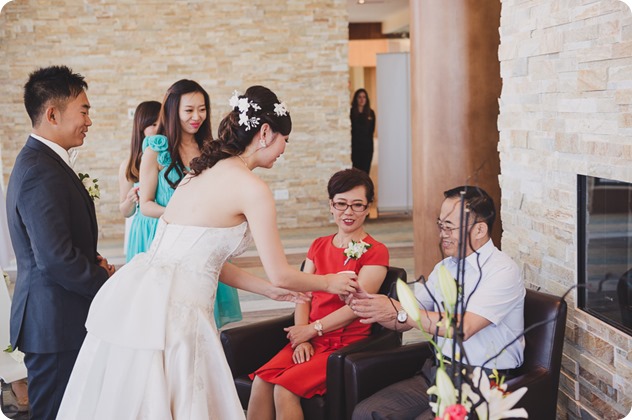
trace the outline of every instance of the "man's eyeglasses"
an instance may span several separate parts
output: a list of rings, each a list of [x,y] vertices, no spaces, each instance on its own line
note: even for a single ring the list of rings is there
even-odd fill
[[[350,206],[353,212],[362,212],[366,210],[368,208],[368,204],[358,203],[346,204],[348,203],[342,202],[332,202],[332,205],[336,210],[341,211],[346,211]]]
[[[447,227],[443,222],[439,221],[437,221],[437,227],[440,233],[445,233],[449,235],[451,235],[453,231],[460,229],[461,226],[451,227]],[[475,223],[466,226],[470,227],[477,223],[478,222],[474,222]]]

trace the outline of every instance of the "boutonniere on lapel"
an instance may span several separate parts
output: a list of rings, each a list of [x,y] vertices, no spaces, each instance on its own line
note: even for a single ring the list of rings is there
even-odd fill
[[[356,260],[360,258],[372,245],[367,243],[363,241],[356,241],[358,242],[352,240],[348,245],[348,246],[344,251],[344,255],[347,257],[343,265],[346,265],[351,258]]]
[[[98,183],[98,179],[93,179],[87,174],[82,173],[78,173],[78,176],[83,185],[86,189],[90,197],[93,201],[100,198],[100,192]]]

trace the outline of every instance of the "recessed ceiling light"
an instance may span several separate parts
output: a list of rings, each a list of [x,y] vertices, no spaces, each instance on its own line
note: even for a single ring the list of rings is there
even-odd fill
[[[365,0],[357,0],[357,3],[360,4],[364,4],[365,2]]]

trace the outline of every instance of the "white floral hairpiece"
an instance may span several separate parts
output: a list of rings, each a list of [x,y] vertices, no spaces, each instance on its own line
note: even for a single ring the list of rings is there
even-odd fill
[[[245,126],[246,131],[258,126],[260,122],[260,118],[256,117],[248,117],[247,112],[251,108],[255,111],[261,110],[261,107],[256,103],[252,101],[249,101],[247,97],[239,98],[239,93],[235,90],[229,101],[229,105],[233,108],[237,108],[240,114],[239,119],[239,126]],[[277,116],[286,116],[289,112],[289,111],[285,102],[284,102],[274,104],[274,114]]]
[[[280,102],[282,103],[275,103],[274,106],[274,111],[275,115],[280,116],[286,116],[289,111],[285,102]]]
[[[244,125],[246,131],[249,131],[250,129],[258,126],[261,118],[255,117],[248,117],[247,113],[250,107],[255,111],[261,110],[261,107],[256,103],[252,101],[249,101],[247,97],[239,98],[239,95],[237,91],[234,91],[232,96],[229,101],[229,105],[233,108],[238,108],[240,114],[239,119],[239,124],[240,126]]]

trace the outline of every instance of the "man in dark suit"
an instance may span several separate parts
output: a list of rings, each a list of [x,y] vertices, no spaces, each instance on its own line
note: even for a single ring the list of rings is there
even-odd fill
[[[32,133],[17,158],[9,181],[7,193],[7,214],[11,238],[17,261],[17,276],[12,305],[10,328],[11,345],[25,353],[24,359],[28,372],[28,388],[32,419],[54,419],[79,350],[86,334],[85,323],[90,303],[97,292],[115,269],[97,253],[98,230],[94,204],[86,189],[69,164],[68,149],[82,145],[91,122],[84,78],[64,66],[53,66],[33,71],[24,87],[24,103],[33,127]]]

